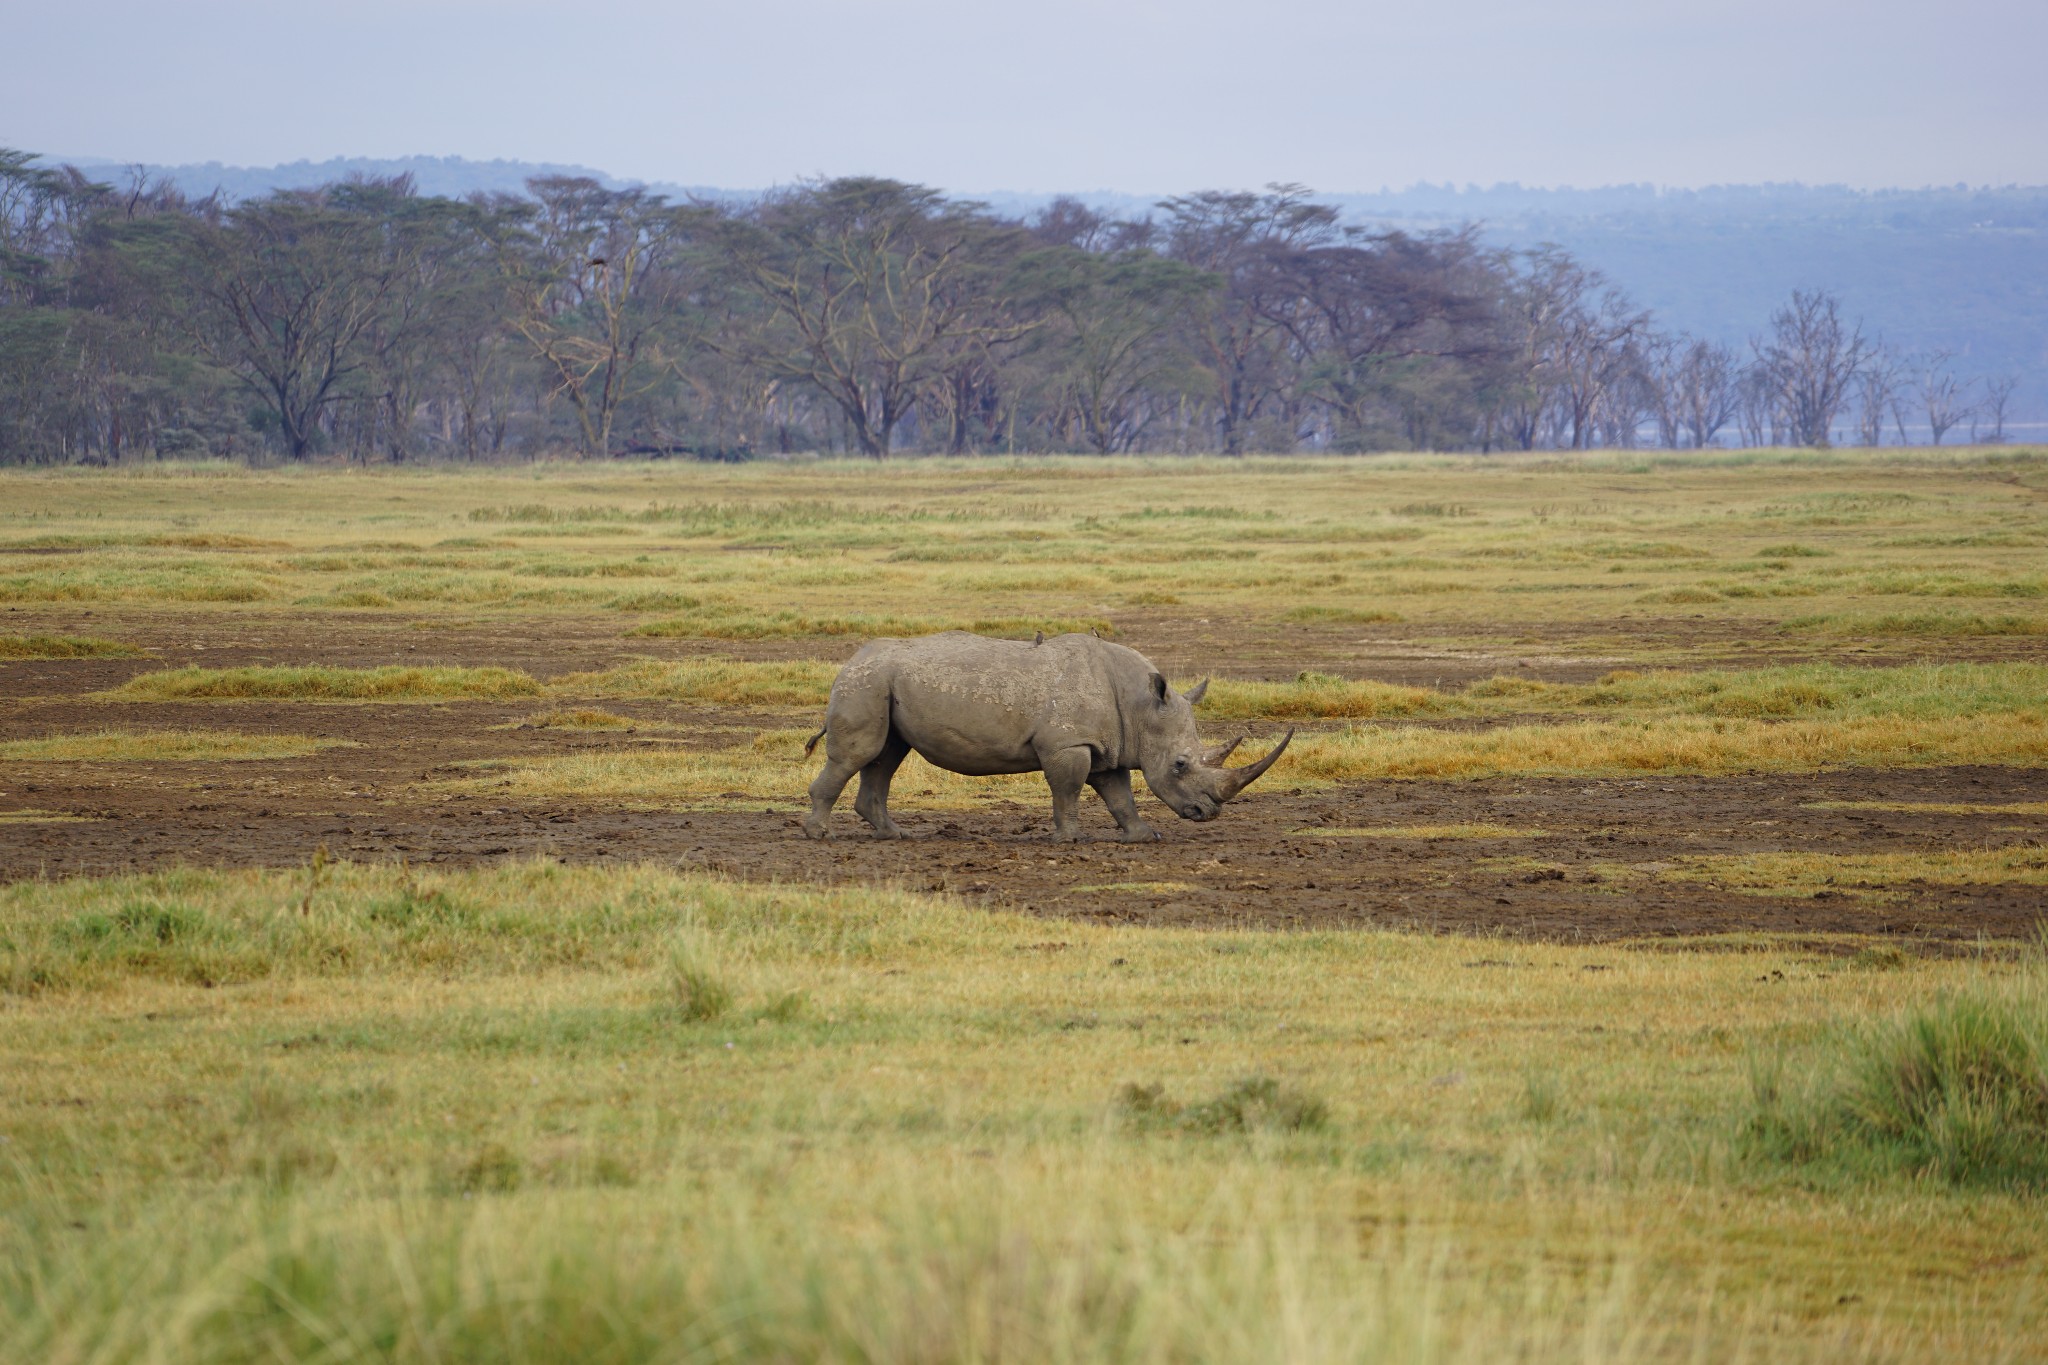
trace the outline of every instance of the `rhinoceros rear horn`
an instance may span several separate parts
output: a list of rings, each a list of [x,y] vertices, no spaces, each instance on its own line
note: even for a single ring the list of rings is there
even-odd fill
[[[1226,743],[1207,749],[1202,756],[1202,763],[1207,766],[1220,766],[1243,741],[1242,735]]]
[[[1265,773],[1288,746],[1295,731],[1291,726],[1279,743],[1262,758],[1250,765],[1227,771],[1226,783],[1220,799],[1226,801],[1234,798],[1246,787]]]

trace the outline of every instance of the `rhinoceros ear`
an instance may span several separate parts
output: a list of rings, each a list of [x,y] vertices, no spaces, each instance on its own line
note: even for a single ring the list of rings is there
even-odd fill
[[[1165,702],[1170,693],[1170,689],[1166,680],[1161,674],[1155,672],[1150,677],[1151,686],[1156,702],[1161,704]]]
[[[1191,705],[1200,703],[1205,694],[1210,680],[1206,678],[1183,694],[1185,698]]]

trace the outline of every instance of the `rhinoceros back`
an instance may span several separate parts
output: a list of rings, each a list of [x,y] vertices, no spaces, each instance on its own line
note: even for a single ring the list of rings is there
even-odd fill
[[[1116,733],[1116,705],[1104,650],[1126,651],[1089,636],[1066,635],[1039,643],[985,638],[959,631],[911,639],[873,640],[846,665],[834,685],[831,724],[865,722],[886,698],[888,722],[919,753],[939,766],[966,773],[1033,771],[1040,746],[1103,742]]]

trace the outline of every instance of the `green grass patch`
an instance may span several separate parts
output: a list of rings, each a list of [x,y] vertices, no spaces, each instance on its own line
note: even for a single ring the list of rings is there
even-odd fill
[[[1675,880],[1703,881],[1747,894],[1799,897],[1841,893],[1879,901],[1910,896],[1912,886],[2001,885],[2048,885],[2048,847],[2026,844],[1986,848],[1953,848],[1922,852],[1837,854],[1802,851],[1788,851],[1684,857],[1676,869],[1662,875]]]
[[[41,634],[24,635],[0,635],[0,659],[36,660],[86,658],[133,657],[143,653],[139,648],[122,642],[100,637]]]
[[[1802,808],[1824,810],[1862,810],[1936,814],[1971,815],[2048,815],[2048,801],[2022,802],[1948,802],[1872,800],[1844,800],[1802,803]]]
[[[1289,683],[1213,679],[1198,708],[1198,716],[1204,719],[1271,719],[1275,720],[1391,717],[1442,713],[1455,708],[1455,703],[1431,689],[1367,681],[1351,681],[1326,673],[1304,671]]]
[[[475,699],[502,700],[540,695],[543,686],[524,672],[496,667],[410,666],[351,668],[320,666],[282,666],[217,669],[190,667],[143,674],[102,695],[116,701],[226,700],[415,701]]]
[[[765,612],[708,604],[686,615],[638,626],[626,632],[628,638],[695,638],[745,640],[816,637],[912,637],[959,629],[992,636],[1027,637],[1039,632],[1049,635],[1092,632],[1106,639],[1114,635],[1114,628],[1105,618],[1008,616],[944,617],[864,614],[820,615],[785,609]]]
[[[0,742],[0,760],[31,762],[208,762],[299,758],[335,747],[355,747],[351,741],[295,735],[257,734],[198,729],[190,730],[137,731],[105,730]]]
[[[1785,621],[1779,629],[1786,633],[1817,632],[1838,636],[1959,638],[2009,636],[2036,636],[2048,634],[2048,619],[2024,616],[1940,613],[1890,613],[1863,615],[1842,613],[1801,617]]]
[[[714,657],[673,662],[646,659],[600,671],[564,675],[551,681],[548,689],[556,695],[604,698],[648,698],[711,705],[771,707],[812,707],[825,705],[837,670],[835,665],[806,660],[749,662]]]
[[[647,970],[679,960],[672,951],[679,926],[728,944],[741,962],[899,952],[959,913],[944,905],[883,891],[740,887],[706,878],[678,878],[649,868],[629,875],[536,861],[443,876],[412,869],[318,861],[298,871],[229,872],[188,869],[81,883],[19,882],[0,887],[0,990],[21,994],[108,988],[135,977],[208,986],[280,976],[373,978],[391,974],[469,975],[563,968]],[[966,924],[968,939],[1014,937],[1016,926]]]

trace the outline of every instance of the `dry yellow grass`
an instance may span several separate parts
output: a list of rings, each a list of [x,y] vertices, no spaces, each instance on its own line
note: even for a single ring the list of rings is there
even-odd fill
[[[636,723],[631,718],[594,708],[557,708],[526,716],[509,728],[532,729],[558,729],[588,731],[614,731],[635,727]]]
[[[393,666],[371,668],[305,667],[178,668],[142,674],[103,695],[111,700],[130,701],[226,700],[379,701],[431,701],[461,699],[500,700],[541,694],[542,686],[522,671],[495,668]]]
[[[0,824],[24,824],[88,822],[99,817],[87,816],[63,812],[34,809],[21,809],[9,811],[0,811]]]
[[[823,756],[806,761],[800,750],[807,731],[766,731],[744,746],[721,748],[676,744],[655,749],[609,750],[482,766],[477,777],[433,784],[425,790],[478,793],[519,800],[576,799],[639,807],[682,808],[725,797],[767,802],[793,809],[800,801]],[[892,785],[891,807],[932,810],[963,809],[995,800],[1045,801],[1044,779],[1036,774],[970,778],[933,767],[914,754],[905,760]],[[852,819],[849,799],[842,799],[839,808],[844,819]]]
[[[1857,800],[1802,803],[1804,808],[1826,810],[1864,810],[1966,815],[2048,815],[2048,802],[2008,802],[2000,803]]]
[[[1400,825],[1369,827],[1308,827],[1291,831],[1292,835],[1332,838],[1428,839],[1487,839],[1548,837],[1549,831],[1533,827],[1513,827],[1491,823],[1450,823],[1442,824]]]
[[[1703,881],[1735,891],[1773,896],[1811,896],[1821,892],[1845,893],[1871,899],[1890,899],[1906,894],[1902,889],[1908,883],[1943,885],[2002,884],[2048,886],[2048,845],[2021,844],[2002,847],[1887,854],[1831,854],[1812,852],[1781,852],[1690,857],[1660,876],[1676,880]]]
[[[1827,766],[1919,766],[1956,763],[2037,764],[2048,758],[2048,718],[2028,712],[1921,720],[1895,716],[1783,721],[1670,717],[1633,722],[1581,722],[1456,731],[1409,727],[1370,727],[1299,737],[1289,755],[1290,779],[1336,782],[1395,777],[1454,779],[1509,774],[1613,776],[1652,772],[1711,774],[1745,771],[1808,771]]]
[[[569,674],[551,680],[547,690],[562,697],[649,698],[713,705],[772,707],[822,706],[828,697],[836,666],[813,661],[744,662],[716,657],[675,662],[643,660],[604,671]]]
[[[335,747],[355,747],[351,741],[297,735],[255,734],[216,730],[101,731],[0,742],[0,760],[27,762],[208,762],[282,759],[302,757]]]

